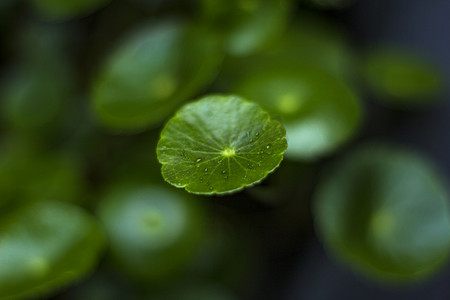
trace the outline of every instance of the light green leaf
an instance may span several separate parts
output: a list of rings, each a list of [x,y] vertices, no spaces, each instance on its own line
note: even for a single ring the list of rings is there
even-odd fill
[[[399,106],[413,106],[427,103],[431,100],[435,100],[437,95],[442,91],[443,84],[443,80],[440,73],[433,65],[423,58],[404,51],[384,49],[380,49],[370,53],[364,62],[364,75],[369,86],[379,95],[381,100],[387,103]]]
[[[43,201],[34,203],[10,214],[0,221],[0,298],[6,297],[16,299],[26,299],[30,296],[44,295],[64,287],[83,276],[92,269],[96,262],[104,241],[104,237],[95,220],[78,207],[65,203],[49,201]]]
[[[202,241],[205,228],[205,216],[201,206],[195,200],[184,193],[156,185],[140,184],[136,182],[118,184],[108,192],[101,202],[99,209],[99,215],[104,224],[114,256],[123,270],[136,279],[149,281],[153,282],[163,280],[178,273],[190,260]]]
[[[230,55],[237,56],[247,56],[258,52],[262,50],[272,43],[284,30],[288,21],[291,4],[291,0],[202,0],[201,5],[202,17],[211,27],[215,27],[219,33],[223,33],[226,50]]]
[[[139,131],[158,124],[172,113],[180,103],[190,98],[207,84],[214,76],[217,71],[222,59],[221,45],[218,38],[210,34],[207,29],[191,26],[183,22],[172,20],[152,24],[133,32],[112,55],[102,70],[93,87],[92,99],[95,112],[99,120],[107,127],[118,130]]]
[[[287,158],[297,160],[307,160],[314,159],[327,154],[339,147],[355,134],[361,118],[361,110],[359,101],[353,92],[344,82],[320,69],[312,66],[300,64],[279,64],[275,66],[269,66],[256,72],[249,74],[234,87],[232,91],[250,99],[253,99],[274,116],[280,116],[286,129],[289,146],[286,153]]]
[[[287,144],[285,137],[285,130],[279,122],[274,120],[256,104],[247,101],[237,96],[215,96],[205,97],[180,109],[177,113],[166,125],[162,132],[157,147],[158,160],[162,165],[162,174],[165,180],[176,187],[185,188],[188,192],[200,194],[216,194],[229,193],[257,183],[263,179],[281,163]]]
[[[352,154],[328,173],[325,179],[319,186],[314,205],[315,220],[318,232],[331,253],[361,272],[384,279],[414,279],[424,276],[437,269],[448,256],[450,249],[450,223],[449,198],[443,182],[434,169],[420,157],[403,150],[380,145],[363,147]]]

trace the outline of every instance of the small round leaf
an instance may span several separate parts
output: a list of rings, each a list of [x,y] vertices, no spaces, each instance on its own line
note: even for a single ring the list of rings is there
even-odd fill
[[[396,50],[380,49],[369,54],[364,63],[364,73],[367,83],[373,91],[379,95],[381,100],[387,103],[398,106],[414,106],[427,103],[431,100],[435,100],[437,95],[442,91],[443,81],[440,72],[431,64],[428,61],[407,52]]]
[[[159,124],[174,112],[178,105],[191,97],[211,81],[217,71],[222,59],[220,39],[203,27],[191,26],[185,22],[177,20],[167,20],[149,25],[132,32],[113,54],[101,70],[99,75],[93,86],[92,95],[93,107],[97,117],[102,124],[114,130],[133,132],[140,131]]]
[[[22,208],[2,219],[0,223],[0,298],[27,299],[31,296],[36,297],[56,290],[68,285],[83,276],[95,266],[104,242],[104,237],[96,221],[81,209],[71,204],[51,201],[41,201]]]
[[[125,182],[113,187],[104,198],[99,207],[99,215],[104,224],[111,246],[114,255],[122,269],[135,278],[141,280],[156,282],[166,279],[179,273],[189,262],[202,242],[205,228],[205,217],[204,212],[198,202],[184,193],[156,185],[142,184],[135,182]]]
[[[425,276],[439,267],[450,252],[450,217],[448,204],[449,198],[444,186],[434,169],[418,156],[405,151],[384,146],[366,146],[351,155],[329,172],[319,188],[315,203],[315,218],[318,231],[327,247],[331,252],[354,268],[377,278],[386,279],[413,279]]]
[[[184,188],[189,192],[199,194],[219,194],[233,192],[254,184],[262,180],[280,164],[287,147],[285,136],[285,130],[279,122],[271,119],[269,115],[257,105],[236,96],[216,96],[207,97],[183,107],[178,112],[166,125],[161,134],[161,138],[157,146],[158,159],[162,166],[162,174],[165,180],[176,187]]]
[[[287,132],[289,146],[286,152],[286,157],[295,160],[312,160],[330,153],[347,141],[356,133],[361,117],[361,110],[359,100],[351,89],[341,80],[334,76],[327,73],[319,68],[302,64],[282,64],[275,66],[270,66],[248,75],[231,90],[250,99],[254,99],[265,109],[273,115],[281,117]]]

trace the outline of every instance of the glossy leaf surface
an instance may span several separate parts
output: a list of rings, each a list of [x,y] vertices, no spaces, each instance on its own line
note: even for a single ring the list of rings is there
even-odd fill
[[[377,146],[367,146],[355,152],[329,172],[319,187],[315,203],[316,227],[329,251],[358,270],[380,278],[413,279],[425,275],[436,269],[448,255],[450,250],[450,223],[449,198],[441,179],[432,167],[419,156],[399,149],[379,145]]]
[[[201,194],[228,193],[238,190],[261,181],[281,163],[287,144],[285,137],[285,130],[279,122],[271,119],[268,113],[264,112],[260,107],[237,96],[207,96],[198,101],[184,106],[166,125],[161,134],[161,138],[157,146],[157,154],[162,167],[162,174],[166,181],[177,187],[184,188],[189,192]]]

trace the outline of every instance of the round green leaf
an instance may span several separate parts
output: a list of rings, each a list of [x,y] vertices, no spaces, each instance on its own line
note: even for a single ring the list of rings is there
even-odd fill
[[[285,34],[281,37],[271,51],[266,54],[264,59],[269,60],[280,59],[286,61],[312,64],[334,75],[344,79],[348,79],[352,78],[354,69],[354,54],[344,30],[336,23],[334,23],[327,18],[320,17],[314,14],[302,13],[289,28]]]
[[[211,26],[217,28],[218,32],[222,31],[227,52],[234,56],[245,56],[250,55],[262,50],[277,38],[283,31],[289,18],[289,9],[291,6],[291,0],[202,0],[201,4],[203,17]]]
[[[364,63],[364,72],[366,80],[370,87],[379,95],[381,100],[394,105],[407,106],[422,104],[434,100],[442,89],[443,81],[439,72],[434,66],[422,58],[413,55],[407,52],[395,50],[381,49],[369,54]]]
[[[65,1],[57,0],[30,0],[38,12],[43,16],[49,19],[56,20],[66,20],[87,15],[91,13],[110,2],[112,0],[63,0]]]
[[[192,26],[183,22],[173,20],[151,24],[132,33],[113,54],[102,70],[93,87],[92,99],[95,112],[100,121],[107,127],[118,130],[139,131],[158,124],[172,113],[181,102],[187,100],[205,86],[214,76],[217,71],[222,59],[221,47],[218,38],[210,34],[206,29]]]
[[[262,107],[275,116],[280,116],[286,129],[289,146],[286,152],[286,158],[297,160],[305,160],[314,159],[329,153],[341,145],[354,135],[359,124],[361,116],[361,110],[359,100],[346,84],[337,78],[318,68],[301,64],[297,65],[280,64],[276,66],[271,66],[247,75],[231,90],[250,99],[255,99]]]
[[[119,264],[126,272],[137,279],[155,282],[177,274],[191,259],[201,242],[205,228],[205,217],[201,206],[192,198],[173,190],[155,185],[145,185],[136,183],[120,184],[110,190],[101,203],[99,209],[100,217],[104,224],[113,253]]]
[[[329,251],[358,270],[383,279],[414,279],[428,274],[439,266],[450,253],[450,213],[448,204],[449,198],[443,183],[433,168],[420,157],[403,150],[382,146],[366,146],[352,154],[330,171],[318,189],[314,207],[315,218],[317,229]]]
[[[189,192],[199,194],[216,194],[229,193],[257,183],[263,179],[281,163],[287,144],[285,137],[285,130],[279,122],[274,120],[256,104],[247,101],[237,96],[215,96],[205,97],[180,109],[177,113],[166,125],[162,132],[157,147],[158,160],[162,165],[162,174],[165,180],[176,187],[184,188]]]
[[[96,262],[104,241],[104,237],[96,221],[79,208],[66,203],[47,201],[34,203],[10,214],[0,222],[0,298],[9,297],[16,299],[25,299],[52,292],[69,284],[83,276],[92,269]]]

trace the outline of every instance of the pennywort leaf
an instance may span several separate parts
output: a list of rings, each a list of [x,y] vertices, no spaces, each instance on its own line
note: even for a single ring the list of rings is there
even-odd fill
[[[117,131],[140,131],[158,124],[172,113],[180,103],[190,98],[207,84],[214,76],[217,71],[222,59],[220,40],[203,27],[191,26],[180,20],[168,20],[163,22],[151,23],[131,33],[113,53],[101,70],[99,75],[93,85],[92,98],[93,107],[97,117],[103,125]]]
[[[435,100],[437,95],[442,91],[443,85],[443,80],[439,70],[428,61],[419,56],[413,55],[408,52],[391,49],[378,49],[368,54],[364,62],[363,68],[366,81],[369,86],[380,98],[383,102],[397,106],[410,107],[428,103],[432,100]]]
[[[315,159],[330,153],[350,139],[355,134],[361,119],[361,109],[359,100],[353,91],[343,81],[319,68],[303,64],[282,64],[275,66],[269,66],[256,72],[248,74],[231,90],[250,99],[254,99],[265,109],[274,116],[280,116],[286,129],[289,146],[286,153],[286,158],[302,161]]]
[[[223,96],[215,95],[205,97],[180,109],[177,113],[166,125],[162,132],[157,147],[158,160],[162,165],[162,174],[165,180],[176,187],[185,188],[188,192],[200,194],[220,194],[233,192],[254,184],[262,180],[280,164],[287,147],[285,136],[285,130],[279,122],[270,118],[269,114],[264,111],[257,105],[237,96]]]
[[[442,180],[431,166],[419,156],[397,148],[378,145],[366,146],[359,149],[329,172],[320,186],[314,204],[314,210],[317,230],[329,251],[359,271],[383,279],[410,280],[425,276],[439,267],[450,252],[450,224],[449,197]]]
[[[104,242],[104,237],[96,221],[81,209],[71,204],[52,201],[36,202],[10,214],[0,222],[0,298],[26,299],[31,296],[43,295],[61,288],[80,278],[93,268],[96,263]]]
[[[174,275],[183,269],[199,246],[206,228],[204,211],[196,200],[185,193],[157,185],[143,184],[133,182],[119,184],[110,189],[100,203],[99,214],[108,236],[113,254],[121,268],[135,279],[155,282]]]

